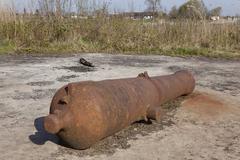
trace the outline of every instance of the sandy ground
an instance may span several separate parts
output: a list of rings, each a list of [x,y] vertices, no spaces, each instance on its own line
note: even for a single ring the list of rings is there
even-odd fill
[[[79,159],[89,160],[100,159],[118,160],[122,159],[145,160],[145,159],[154,160],[176,159],[183,160],[199,159],[214,160],[238,160],[240,156],[240,61],[210,60],[202,58],[177,58],[161,56],[130,56],[99,54],[83,54],[74,56],[56,57],[0,56],[0,159],[7,160],[13,159],[36,160],[54,159],[59,160],[70,159],[74,160]],[[75,150],[62,146],[59,141],[58,137],[48,134],[44,131],[42,126],[43,116],[48,114],[51,99],[57,89],[67,83],[76,81],[87,80],[98,80],[116,78],[135,77],[140,73],[144,71],[148,71],[150,76],[168,74],[181,69],[187,69],[191,71],[195,74],[197,81],[197,87],[195,93],[184,100],[179,107],[170,111],[162,123],[153,122],[153,124],[138,123],[133,125],[117,134],[108,138],[89,149],[84,151]],[[78,63],[79,57],[83,57],[97,65],[93,70],[82,66]]]

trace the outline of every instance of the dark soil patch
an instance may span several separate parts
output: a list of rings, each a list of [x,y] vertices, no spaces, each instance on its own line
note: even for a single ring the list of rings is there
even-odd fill
[[[214,90],[222,92],[229,91],[229,92],[232,96],[236,96],[236,95],[240,94],[239,87],[240,89],[240,82],[232,81],[224,81],[226,82],[213,83],[213,82],[208,84],[208,85],[197,84],[204,87],[210,88]]]
[[[91,156],[105,154],[110,155],[114,153],[115,153],[116,149],[126,149],[130,147],[129,140],[138,140],[137,135],[140,135],[145,136],[150,134],[151,133],[164,129],[164,127],[168,127],[169,126],[174,125],[174,123],[172,119],[175,113],[176,108],[178,108],[182,102],[183,98],[179,98],[175,100],[167,103],[161,106],[166,110],[166,114],[163,118],[161,122],[157,123],[156,121],[152,121],[144,122],[143,121],[137,122],[110,137],[106,138],[90,148],[86,150],[75,150],[73,149],[60,146],[59,151],[55,154],[60,155],[66,154],[75,155],[79,157],[87,156]]]
[[[69,76],[63,76],[59,78],[57,78],[57,81],[62,82],[68,82],[69,80],[70,79],[80,77],[76,75],[71,75]]]
[[[183,67],[177,66],[172,66],[168,67],[168,69],[174,72],[178,71],[183,69]]]
[[[17,100],[25,100],[32,99],[37,100],[42,99],[48,97],[49,97],[49,98],[53,96],[56,91],[56,89],[48,89],[46,90],[33,90],[33,92],[22,92],[16,91],[14,97],[13,95],[12,99]]]
[[[45,90],[33,90],[33,94],[34,93],[31,97],[33,99],[42,99],[47,97],[51,98],[49,97],[53,97],[53,96],[56,91],[56,89],[49,89]]]
[[[44,63],[45,59],[46,59],[48,58],[39,56],[25,55],[7,55],[3,56],[3,54],[1,57],[0,64],[6,64],[5,62],[16,64],[16,65],[21,64],[29,64]]]
[[[233,70],[231,71],[226,71],[222,69],[213,69],[215,70],[210,70],[208,73],[208,74],[213,75],[224,77],[237,77],[235,76],[239,75],[240,71],[239,73]]]
[[[182,70],[187,70],[191,71],[194,75],[196,75],[200,76],[205,74],[205,68],[196,68],[198,69],[195,68],[183,65],[184,66],[172,66],[168,67],[169,70],[173,72],[176,72]]]
[[[64,67],[60,68],[57,69],[62,69],[69,70],[75,72],[92,72],[96,71],[96,69],[92,67],[80,66],[72,66],[68,67]]]
[[[106,58],[100,62],[104,63],[104,61],[105,61],[105,64],[114,65],[126,66],[135,67],[152,67],[158,65],[162,63],[166,63],[167,62],[166,60],[156,59],[150,59],[146,56],[147,57],[140,58],[136,56],[128,56],[124,57],[120,56],[114,56],[116,57],[111,57],[110,59],[106,59]],[[105,60],[107,60],[106,62]]]
[[[53,85],[54,83],[54,81],[40,81],[38,82],[31,82],[27,83],[27,85],[34,86],[42,86]]]

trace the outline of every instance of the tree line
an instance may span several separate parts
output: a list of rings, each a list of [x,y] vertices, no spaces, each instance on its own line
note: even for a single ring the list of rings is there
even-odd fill
[[[194,19],[198,19],[203,20],[201,19],[206,19],[213,16],[220,16],[222,11],[222,7],[217,7],[210,10],[208,10],[208,9],[204,3],[203,0],[190,0],[188,1],[178,8],[175,6],[173,6],[171,10],[168,15],[169,15],[170,18],[175,19],[179,18]]]
[[[48,14],[53,13],[56,15],[60,16],[65,14],[70,13],[73,11],[79,15],[88,15],[97,13],[101,13],[108,14],[109,12],[109,7],[110,3],[105,2],[99,3],[99,1],[95,0],[38,0],[36,5],[36,1],[32,2],[33,3],[37,6],[38,6],[36,12],[38,14]],[[222,11],[222,7],[217,7],[213,9],[209,10],[204,3],[203,0],[189,0],[185,3],[179,7],[173,6],[170,11],[169,13],[168,13],[162,9],[161,0],[145,0],[146,10],[148,12],[152,12],[154,16],[155,15],[163,16],[168,17],[171,19],[177,19],[181,18],[190,19],[196,19],[200,20],[202,19],[206,19],[212,16],[220,16]],[[25,8],[23,12],[26,12]]]
[[[217,7],[210,10],[206,7],[203,0],[189,0],[178,8],[175,6],[173,6],[168,14],[162,10],[161,1],[162,0],[146,0],[145,3],[147,6],[147,11],[150,11],[154,13],[158,13],[160,15],[167,16],[172,19],[184,18],[187,19],[206,19],[213,16],[220,16],[222,11],[222,7]]]

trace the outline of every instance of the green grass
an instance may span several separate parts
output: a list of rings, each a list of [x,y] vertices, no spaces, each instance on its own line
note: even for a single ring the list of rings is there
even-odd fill
[[[15,52],[15,46],[9,42],[0,42],[0,54],[4,54],[13,53]]]
[[[51,44],[46,47],[33,46],[20,48],[10,44],[1,45],[0,48],[0,54],[10,54],[8,53],[15,54],[61,54],[84,53],[94,53],[98,52],[103,53],[122,54],[141,55],[165,55],[169,56],[190,57],[198,56],[201,57],[217,58],[232,59],[240,59],[240,52],[236,51],[222,50],[218,50],[202,48],[181,48],[183,47],[177,48],[161,48],[150,49],[146,47],[147,48],[141,48],[141,50],[127,50],[123,51],[119,50],[115,50],[114,48],[102,48],[102,46],[97,44],[91,43],[90,42],[78,41],[79,42],[69,43],[61,42],[57,43],[57,42]]]
[[[173,49],[168,49],[164,51],[163,50],[164,54],[172,56],[189,57],[197,56],[202,57],[216,58],[233,59],[240,59],[240,52],[236,51],[227,51],[221,50],[223,51],[210,49],[202,48],[171,48]]]

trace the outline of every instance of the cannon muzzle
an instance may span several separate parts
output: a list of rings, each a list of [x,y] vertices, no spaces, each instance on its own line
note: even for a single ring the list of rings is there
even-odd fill
[[[60,121],[57,116],[53,115],[55,114],[50,114],[50,115],[44,118],[44,127],[46,131],[52,134],[57,134],[62,128]]]

